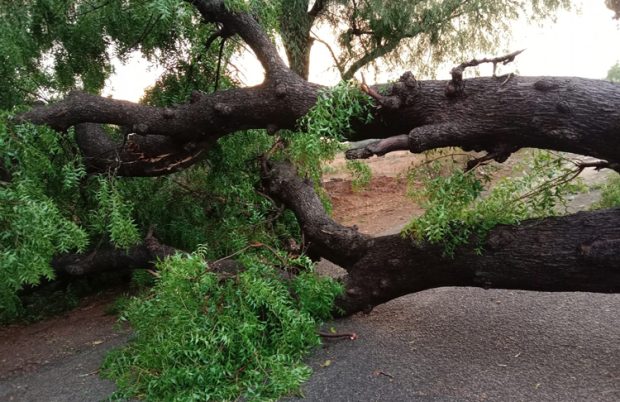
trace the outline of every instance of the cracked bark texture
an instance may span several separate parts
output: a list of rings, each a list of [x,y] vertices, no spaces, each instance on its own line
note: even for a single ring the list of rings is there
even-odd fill
[[[357,122],[349,139],[384,138],[407,134],[408,139],[388,150],[407,149],[415,153],[441,147],[459,146],[467,150],[495,152],[500,148],[505,154],[524,147],[550,149],[591,156],[616,164],[620,161],[620,85],[605,81],[579,78],[539,77],[492,77],[463,80],[463,93],[456,97],[445,96],[446,81],[416,81],[409,75],[404,75],[408,77],[388,86],[388,93],[378,103],[373,122],[366,124]],[[320,86],[306,82],[290,71],[260,86],[223,91],[212,94],[197,94],[193,103],[172,108],[156,108],[79,93],[54,104],[34,109],[20,116],[19,120],[48,125],[60,131],[81,123],[103,123],[120,125],[141,136],[170,137],[169,145],[161,150],[162,154],[183,154],[177,148],[205,151],[224,135],[241,130],[255,128],[294,128],[296,120],[305,114],[316,101]],[[132,156],[122,163],[146,162],[144,158]],[[382,152],[369,148],[360,153],[365,157]],[[145,167],[144,175],[155,175],[147,169],[147,163],[142,163]],[[141,175],[134,168],[130,175]]]

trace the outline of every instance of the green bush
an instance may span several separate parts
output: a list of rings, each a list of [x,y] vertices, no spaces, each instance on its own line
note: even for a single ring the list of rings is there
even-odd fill
[[[352,190],[356,192],[362,190],[367,187],[370,183],[372,179],[372,172],[369,166],[361,161],[355,160],[346,160],[346,166],[352,178],[351,183]]]
[[[598,209],[618,207],[620,206],[620,176],[614,172],[614,175],[608,179],[607,183],[602,186],[601,193],[601,199],[596,203],[592,206],[592,209]]]

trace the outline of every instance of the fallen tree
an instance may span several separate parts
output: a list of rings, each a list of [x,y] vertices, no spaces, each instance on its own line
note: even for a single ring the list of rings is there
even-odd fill
[[[264,169],[264,184],[269,193],[294,211],[313,253],[339,264],[348,271],[345,294],[337,302],[345,315],[364,310],[404,294],[440,286],[473,286],[551,291],[619,292],[620,288],[619,210],[588,212],[565,217],[527,221],[517,226],[496,228],[482,241],[484,252],[480,256],[474,244],[460,247],[452,260],[443,256],[440,248],[397,236],[371,238],[334,222],[327,216],[311,186],[295,175],[294,169],[284,164],[273,164]],[[373,101],[373,119],[354,121],[349,139],[385,138],[381,141],[348,152],[348,158],[364,158],[402,149],[418,152],[444,147],[457,146],[467,150],[486,151],[487,155],[471,161],[470,167],[491,159],[502,162],[518,149],[528,147],[570,152],[597,158],[596,167],[620,170],[620,86],[606,81],[563,77],[520,77],[513,74],[463,80],[463,70],[486,61],[495,64],[510,62],[516,53],[501,58],[470,61],[454,68],[449,81],[419,81],[407,72],[395,83],[361,88]],[[222,24],[229,34],[236,34],[251,47],[265,70],[265,82],[259,86],[218,91],[210,94],[195,91],[189,103],[170,107],[154,107],[76,92],[58,102],[38,107],[18,116],[18,122],[29,122],[62,131],[76,126],[76,140],[90,172],[113,172],[126,176],[160,176],[184,169],[199,161],[219,138],[240,130],[263,128],[272,134],[284,129],[295,129],[298,122],[315,104],[323,87],[305,81],[287,67],[255,19],[247,13],[231,11],[221,1],[191,1],[205,22]],[[117,142],[110,138],[99,124],[119,125],[127,136]],[[59,261],[73,261],[69,256]]]
[[[347,271],[345,293],[337,302],[338,312],[346,315],[360,311],[367,311],[380,304],[406,294],[442,286],[465,286],[543,291],[576,291],[614,293],[620,292],[620,254],[617,249],[620,244],[620,210],[616,209],[592,212],[584,212],[562,217],[526,221],[514,226],[499,226],[492,230],[481,245],[484,251],[480,253],[470,244],[457,250],[454,258],[443,256],[442,247],[414,241],[399,234],[379,237],[373,237],[359,233],[356,229],[340,225],[328,217],[321,202],[311,185],[298,177],[292,165],[282,163],[271,166],[266,172],[264,183],[270,193],[294,211],[300,223],[310,250],[338,264]]]

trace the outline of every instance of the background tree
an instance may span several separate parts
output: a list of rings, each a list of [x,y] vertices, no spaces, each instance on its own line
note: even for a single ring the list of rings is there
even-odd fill
[[[606,4],[609,9],[615,11],[616,13],[615,17],[616,19],[620,18],[620,2],[617,0],[606,0]]]
[[[613,66],[612,66],[608,72],[607,78],[608,80],[616,83],[620,83],[620,64],[618,63],[617,63]]]
[[[333,58],[333,63],[344,80],[351,79],[359,71],[375,65],[378,60],[390,67],[405,65],[424,75],[433,75],[435,66],[442,62],[470,59],[478,52],[495,51],[510,31],[510,23],[520,18],[537,21],[552,17],[559,8],[568,7],[571,2],[562,0],[528,1],[480,1],[460,0],[435,2],[431,1],[328,1],[286,0],[281,2],[280,31],[291,68],[303,78],[308,79],[311,48],[316,40],[329,48]],[[329,28],[329,32],[337,39],[337,43],[329,43],[331,38],[320,38],[319,27]]]

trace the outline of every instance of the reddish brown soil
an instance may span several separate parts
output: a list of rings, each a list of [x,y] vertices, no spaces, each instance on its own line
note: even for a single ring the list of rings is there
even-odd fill
[[[407,184],[406,179],[406,171],[419,157],[407,152],[396,152],[383,157],[373,157],[366,162],[371,168],[373,175],[370,185],[361,191],[353,191],[344,164],[344,160],[341,156],[329,165],[332,172],[325,175],[324,187],[330,196],[333,204],[333,211],[332,215],[336,221],[348,226],[356,225],[361,232],[372,234],[380,234],[394,228],[400,228],[409,221],[411,217],[421,212],[420,208],[406,195]]]
[[[360,231],[369,234],[378,234],[394,227],[401,226],[409,221],[410,217],[421,211],[406,195],[406,185],[404,180],[392,177],[382,176],[373,178],[370,184],[365,190],[356,192],[352,191],[350,181],[332,181],[324,183],[324,187],[330,195],[333,206],[333,216],[336,221],[348,226],[357,225]]]

